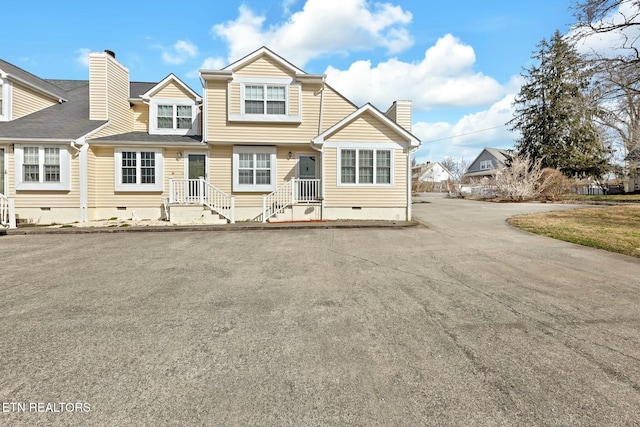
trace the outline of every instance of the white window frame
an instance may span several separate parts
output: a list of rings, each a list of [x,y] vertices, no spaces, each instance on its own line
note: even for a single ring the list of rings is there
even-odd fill
[[[481,160],[480,163],[480,170],[490,170],[493,168],[493,164],[492,160]],[[487,166],[488,163],[488,168]]]
[[[277,187],[276,182],[277,173],[276,172],[277,165],[276,146],[233,146],[233,153],[232,167],[233,171],[233,192],[270,192],[275,191]],[[239,184],[239,154],[253,154],[254,156],[253,168],[254,172],[254,183],[255,181],[256,161],[255,154],[270,154],[270,184]]]
[[[68,149],[65,145],[43,144],[26,144],[17,144],[14,146],[15,168],[15,187],[16,191],[71,191],[70,166],[70,160],[71,156]],[[39,165],[39,182],[34,182],[24,181],[23,173],[24,147],[34,147],[38,148],[39,158],[38,167]],[[44,154],[45,148],[55,148],[59,149],[60,182],[44,182],[44,164],[45,156]]]
[[[258,122],[298,123],[300,123],[302,111],[302,94],[301,85],[297,83],[291,78],[267,78],[243,76],[234,77],[233,81],[229,83],[228,92],[228,121]],[[245,112],[246,86],[262,86],[264,91],[265,112],[260,114],[250,114]],[[267,114],[266,109],[268,86],[285,87],[285,114]],[[240,114],[232,114],[232,97],[238,96],[232,93],[231,87],[236,84],[240,84],[240,97],[239,101],[240,107]],[[294,115],[290,115],[291,94],[290,89],[293,85],[298,86],[298,114]]]
[[[114,149],[114,178],[115,176],[114,187],[116,192],[164,192],[164,158],[162,149],[152,148],[139,148],[119,147]],[[151,152],[155,153],[155,183],[151,184],[144,184],[140,183],[141,177],[141,152]],[[136,152],[136,183],[122,183],[122,152]]]
[[[390,146],[381,144],[373,145],[344,146],[342,145],[336,147],[337,163],[337,186],[342,187],[395,187],[395,149]],[[355,183],[342,183],[342,150],[355,150],[356,154],[356,160]],[[373,151],[373,183],[359,183],[360,151]],[[390,183],[377,183],[377,159],[378,151],[386,151],[390,152]]]
[[[12,118],[12,84],[6,79],[0,78],[0,97],[2,100],[2,106],[0,109],[0,121],[10,121]]]
[[[193,99],[180,99],[154,98],[150,101],[149,108],[149,134],[168,135],[196,135],[200,125],[199,124],[200,116],[197,104]],[[172,115],[173,121],[173,128],[158,128],[158,105],[166,106],[173,106],[173,111]],[[177,106],[191,106],[191,111],[192,115],[190,128],[181,129],[177,128]]]

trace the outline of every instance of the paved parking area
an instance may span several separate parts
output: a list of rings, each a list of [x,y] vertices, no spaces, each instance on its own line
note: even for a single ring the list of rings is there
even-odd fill
[[[0,399],[0,425],[423,425],[428,424],[627,425],[640,423],[640,262],[636,259],[531,235],[508,227],[503,219],[514,213],[550,209],[548,205],[489,204],[427,197],[414,206],[414,216],[429,226],[398,229],[357,229],[9,236],[0,237]],[[81,403],[81,409],[52,405],[47,412],[46,403]]]

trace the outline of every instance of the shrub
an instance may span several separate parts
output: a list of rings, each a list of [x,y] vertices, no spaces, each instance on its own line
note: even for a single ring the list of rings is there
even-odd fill
[[[561,199],[563,195],[569,193],[573,182],[563,174],[560,170],[552,168],[546,168],[541,171],[542,172],[539,184],[540,197],[549,201],[555,201]]]

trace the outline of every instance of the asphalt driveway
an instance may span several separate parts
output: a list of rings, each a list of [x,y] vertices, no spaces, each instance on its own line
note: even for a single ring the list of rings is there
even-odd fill
[[[429,197],[414,205],[414,215],[429,228],[304,230],[9,236],[0,237],[0,425],[478,425],[627,425],[640,423],[640,260],[535,236],[510,228],[503,220],[514,213],[559,208],[541,204],[493,204]]]

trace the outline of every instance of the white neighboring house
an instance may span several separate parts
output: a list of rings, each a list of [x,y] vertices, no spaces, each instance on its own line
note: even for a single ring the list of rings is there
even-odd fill
[[[413,174],[414,180],[418,183],[429,183],[434,184],[433,191],[441,191],[446,188],[446,183],[455,179],[448,169],[438,162],[427,162],[423,164],[413,167]]]

